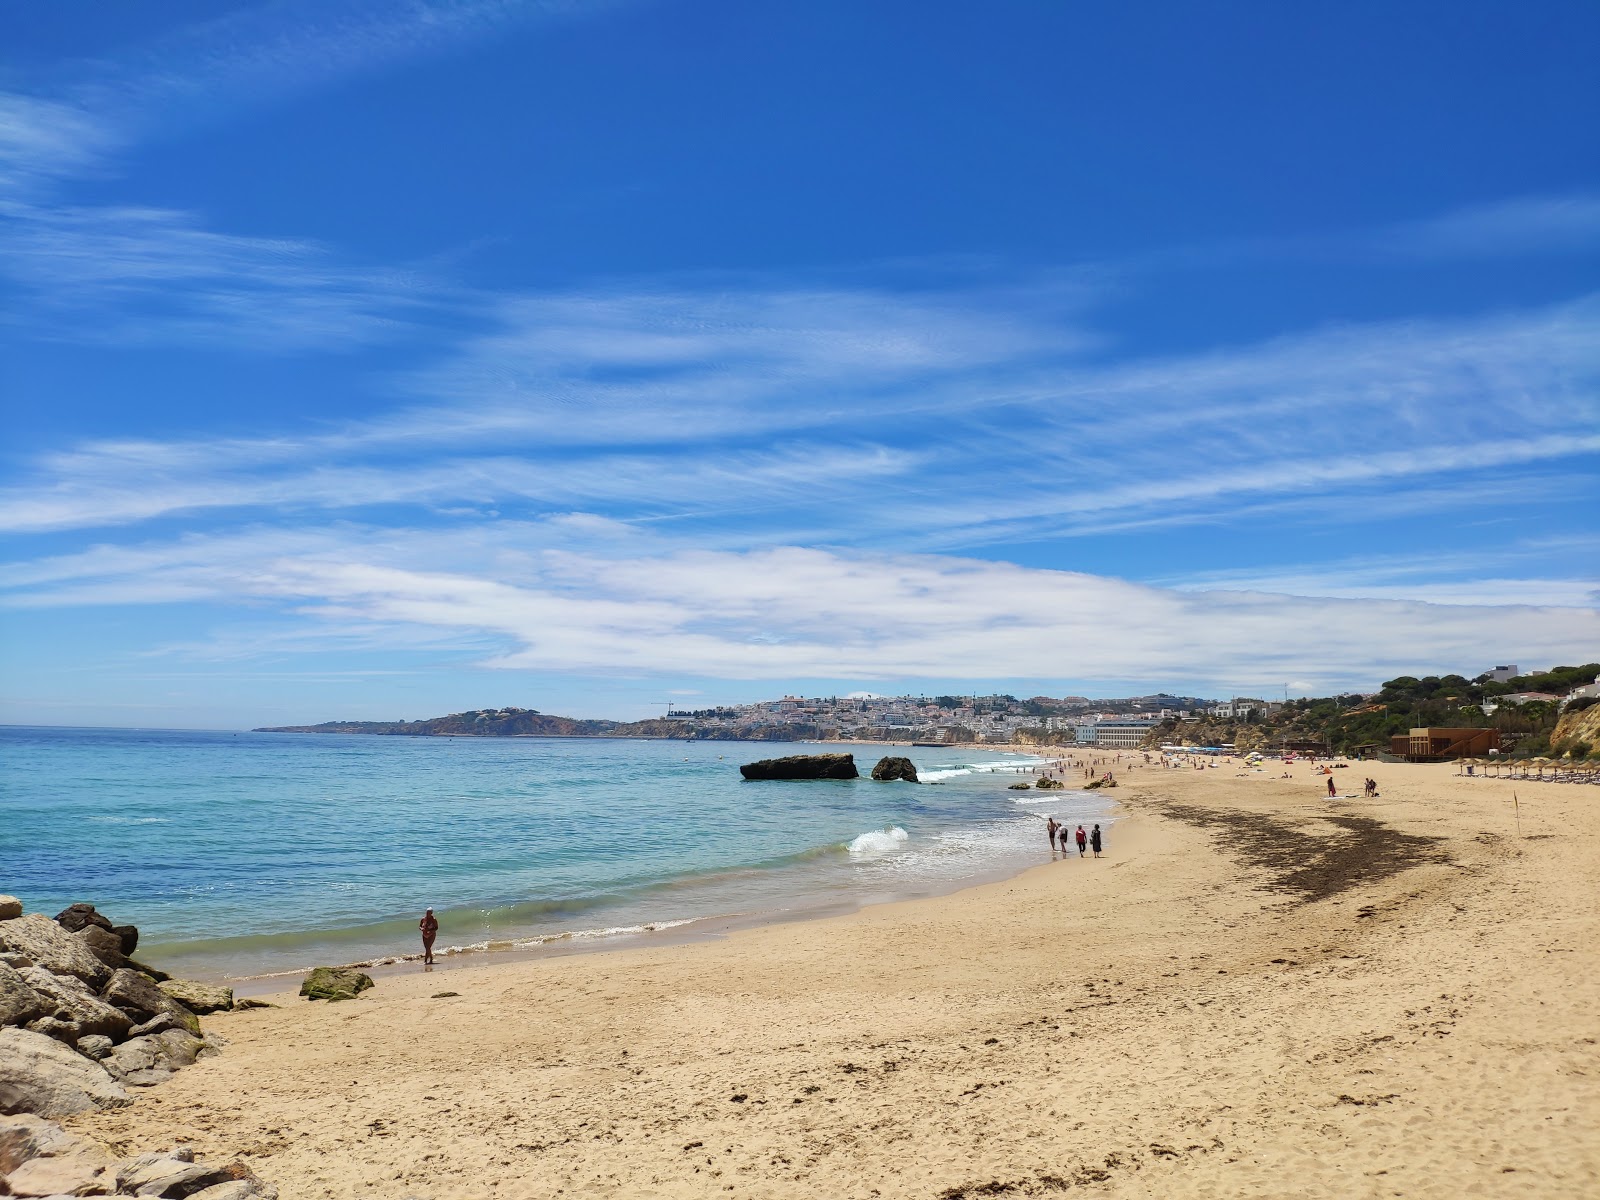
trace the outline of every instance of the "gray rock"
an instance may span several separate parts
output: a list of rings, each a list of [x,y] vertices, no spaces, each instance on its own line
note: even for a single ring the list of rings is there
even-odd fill
[[[260,1184],[252,1172],[240,1162],[218,1165],[188,1162],[169,1156],[146,1155],[123,1165],[116,1173],[118,1192],[142,1196],[185,1198],[197,1196],[224,1185],[242,1183],[252,1186],[253,1191],[224,1192],[220,1195],[276,1197],[275,1191]]]
[[[101,994],[106,1001],[146,1021],[163,1013],[171,1015],[181,1026],[197,1037],[201,1032],[199,1020],[189,1009],[166,993],[149,978],[128,968],[122,968],[113,973]]]
[[[131,956],[136,950],[139,938],[139,932],[136,926],[131,925],[113,926],[111,931],[118,936],[122,943],[122,953],[126,956]]]
[[[52,1038],[74,1048],[77,1040],[81,1035],[78,1026],[73,1022],[52,1016],[46,1016],[30,1021],[23,1028]]]
[[[0,963],[19,971],[31,966],[36,965],[33,960],[24,955],[5,950],[0,950]]]
[[[193,1063],[206,1046],[203,1041],[180,1029],[172,1029],[164,1032],[132,1039],[117,1047],[103,1062],[104,1069],[113,1077],[133,1086],[147,1086],[165,1079],[175,1070]]]
[[[115,1040],[126,1036],[132,1023],[124,1012],[94,995],[83,982],[75,977],[54,975],[37,966],[20,973],[21,978],[51,1006],[46,1016],[68,1024],[72,1028],[52,1034],[73,1045],[81,1037],[96,1034],[105,1035]]]
[[[72,935],[84,943],[96,958],[113,970],[125,966],[127,960],[122,948],[122,940],[113,932],[94,925],[88,925]]]
[[[29,1113],[55,1118],[91,1109],[124,1105],[131,1101],[126,1091],[110,1077],[102,1066],[46,1036],[21,1029],[0,1029],[0,1114]]]
[[[23,906],[21,900],[15,896],[0,894],[0,920],[9,920],[23,915]]]
[[[201,1015],[231,1009],[233,1002],[233,989],[224,986],[184,980],[171,979],[158,984],[162,990],[194,1012]]]
[[[79,1053],[97,1061],[103,1060],[112,1053],[114,1044],[111,1038],[103,1035],[87,1035],[77,1040],[76,1047]]]
[[[75,933],[91,925],[100,927],[108,931],[113,928],[110,920],[98,912],[92,903],[78,902],[71,905],[55,917],[55,922],[70,933]]]
[[[902,780],[913,783],[919,782],[915,766],[909,758],[894,756],[883,756],[871,771],[871,778],[876,781],[889,781]]]
[[[163,1012],[147,1021],[140,1023],[129,1030],[129,1037],[134,1038],[159,1033],[179,1027],[178,1022],[168,1013]]]
[[[95,987],[103,985],[111,975],[111,970],[98,960],[84,943],[42,914],[28,914],[11,920],[0,921],[0,950],[21,955],[54,974],[75,976]]]
[[[49,1010],[47,1003],[36,991],[29,986],[19,972],[8,965],[0,964],[0,1025],[24,1025],[35,1018],[45,1015]]]
[[[188,1200],[256,1200],[270,1196],[276,1197],[275,1190],[263,1189],[258,1180],[235,1180],[208,1187],[201,1191],[189,1194]]]

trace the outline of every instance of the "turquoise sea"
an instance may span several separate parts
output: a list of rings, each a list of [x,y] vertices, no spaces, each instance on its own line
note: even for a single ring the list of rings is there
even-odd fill
[[[236,978],[415,953],[420,911],[432,905],[441,921],[438,949],[465,955],[507,949],[538,953],[711,931],[738,923],[783,919],[949,890],[1047,859],[1041,816],[1107,822],[1111,803],[1095,793],[1006,790],[1037,759],[974,748],[906,748],[594,739],[473,739],[0,727],[0,889],[51,915],[75,900],[90,900],[118,922],[141,927],[141,960],[193,977]],[[911,756],[925,784],[856,781],[744,782],[737,769],[742,761],[820,751],[852,750],[864,774],[883,752]]]

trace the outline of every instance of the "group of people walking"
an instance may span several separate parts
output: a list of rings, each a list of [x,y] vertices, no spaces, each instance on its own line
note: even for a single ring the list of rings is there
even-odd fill
[[[1093,824],[1092,831],[1086,832],[1082,824],[1077,825],[1074,832],[1067,824],[1058,822],[1050,816],[1047,820],[1047,836],[1053,852],[1059,843],[1059,849],[1064,854],[1070,852],[1071,842],[1075,841],[1079,857],[1085,856],[1087,850],[1092,849],[1094,857],[1100,857],[1103,846],[1103,837],[1099,823]]]

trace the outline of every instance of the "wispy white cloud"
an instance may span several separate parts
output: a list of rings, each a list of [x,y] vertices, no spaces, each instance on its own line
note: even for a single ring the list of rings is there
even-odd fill
[[[1351,326],[1183,358],[1094,364],[1070,314],[1050,324],[1029,308],[988,307],[957,296],[749,289],[704,300],[680,291],[544,298],[511,306],[503,334],[470,342],[455,359],[405,382],[443,398],[363,422],[260,439],[98,442],[43,457],[0,498],[0,524],[15,530],[93,528],[211,510],[315,513],[407,504],[439,513],[591,511],[613,521],[672,520],[725,538],[730,514],[743,537],[947,548],[1203,521],[1248,506],[1283,513],[1321,500],[1331,521],[1372,515],[1364,498],[1379,492],[1392,510],[1435,511],[1472,502],[1471,477],[1515,505],[1522,472],[1538,495],[1566,474],[1579,480],[1600,447],[1600,310],[1592,300],[1490,318]]]
[[[1557,661],[1586,651],[1600,632],[1600,611],[1571,605],[1426,604],[1411,599],[1308,597],[1244,590],[1174,590],[1093,575],[942,556],[858,555],[792,547],[736,552],[675,550],[644,541],[612,555],[560,542],[560,530],[525,527],[447,550],[439,533],[386,531],[366,546],[335,531],[286,535],[264,531],[231,544],[148,547],[139,553],[107,552],[39,567],[12,594],[13,602],[54,604],[167,598],[170,590],[271,604],[300,616],[283,636],[255,642],[256,656],[316,643],[325,624],[327,642],[418,646],[441,634],[457,649],[476,647],[487,666],[512,669],[748,679],[1103,678],[1160,680],[1306,677],[1308,660],[1322,664],[1311,684],[1352,685],[1398,669],[1451,669],[1483,657],[1483,646],[1532,661]],[[249,645],[225,639],[215,646],[184,644],[182,653],[225,660],[249,654]],[[454,560],[455,570],[406,565]]]
[[[1370,243],[1387,254],[1415,258],[1468,259],[1544,253],[1600,250],[1600,194],[1579,192],[1553,195],[1519,197],[1467,208],[1423,220],[1401,224],[1372,234]]]

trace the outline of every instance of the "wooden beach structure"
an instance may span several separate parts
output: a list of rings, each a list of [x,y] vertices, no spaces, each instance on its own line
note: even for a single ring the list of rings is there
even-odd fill
[[[1484,755],[1500,749],[1500,731],[1491,728],[1453,727],[1423,727],[1411,729],[1407,735],[1394,735],[1390,740],[1390,753],[1412,763],[1443,762],[1473,756]]]

